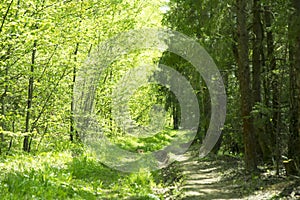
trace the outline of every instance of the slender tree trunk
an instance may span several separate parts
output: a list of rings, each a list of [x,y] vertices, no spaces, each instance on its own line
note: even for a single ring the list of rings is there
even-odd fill
[[[261,8],[260,4],[260,0],[253,0],[253,34],[254,32],[253,47],[252,61],[253,63],[253,80],[252,84],[253,92],[253,96],[254,104],[256,103],[260,103],[261,101],[261,69],[262,39],[262,27],[260,13]]]
[[[2,95],[1,96],[1,112],[2,116],[5,116],[6,112],[6,104],[5,100],[7,95],[8,87],[7,83],[5,87],[4,86],[4,91]],[[2,21],[0,27],[0,33],[2,32],[5,22],[10,10],[14,0],[11,0],[5,13],[2,18]],[[2,148],[2,144],[4,141],[4,134],[2,133],[0,133],[0,155],[1,153]],[[9,82],[8,81],[8,73],[9,67],[10,66],[6,65],[5,70],[5,83]],[[9,59],[10,55],[11,44],[8,49],[7,53],[5,57],[5,60]],[[6,130],[6,125],[4,121],[2,121],[1,124],[2,129],[5,130]]]
[[[5,82],[6,84],[4,88],[4,91],[1,97],[1,112],[2,116],[5,116],[6,114],[6,100],[8,89],[8,81],[9,69],[9,65],[6,65],[5,70]],[[11,1],[3,17],[0,29],[0,33],[2,32],[5,22],[14,0],[11,0]],[[4,134],[0,133],[0,155],[1,153],[2,143],[5,141]],[[13,45],[10,45],[6,54],[8,56],[4,59],[8,60],[10,57],[11,53],[10,53],[12,46]],[[7,130],[8,128],[8,126],[5,121],[2,121],[1,126],[3,130]],[[12,143],[12,136],[9,143],[8,151],[10,150]],[[19,17],[18,16],[18,9],[17,9],[15,14],[15,18]],[[12,123],[12,130],[14,133],[14,120]],[[17,1],[17,6],[19,6],[20,2],[20,0]]]
[[[252,46],[253,48],[252,61],[253,65],[253,69],[252,73],[253,79],[252,85],[253,93],[253,105],[257,105],[257,104],[261,103],[261,81],[262,55],[262,51],[263,47],[262,43],[263,37],[263,33],[261,20],[261,16],[260,12],[261,12],[260,0],[253,0],[253,29],[254,37]],[[271,155],[267,145],[266,142],[266,135],[264,132],[263,126],[261,122],[262,120],[262,115],[259,111],[254,117],[254,130],[258,139],[259,145],[257,148],[260,147],[260,148],[256,150],[260,157],[263,157],[265,161],[269,155]]]
[[[269,59],[266,57],[265,56],[264,52],[262,52],[262,69],[263,77],[262,81],[263,85],[263,101],[262,99],[263,105],[267,108],[272,108],[272,91],[270,90],[271,86],[270,64],[267,62],[265,62]],[[268,156],[266,152],[267,157],[264,158],[264,161],[268,161],[270,159],[269,155],[270,156],[274,155],[272,151],[273,151],[273,147],[274,145],[273,141],[271,141],[274,136],[272,136],[273,131],[274,129],[273,128],[272,121],[269,119],[273,116],[267,115],[269,114],[263,116],[264,125],[265,141],[268,146],[267,150],[271,151]],[[267,46],[267,49],[271,48]],[[268,41],[268,36],[267,39]]]
[[[1,115],[4,116],[6,115],[6,98],[8,90],[8,84],[6,84],[4,88],[4,91],[2,95],[1,96]],[[2,153],[2,149],[5,138],[4,139],[4,134],[2,133],[0,133],[0,154]],[[8,81],[8,77],[9,67],[8,64],[5,68],[5,83],[9,82]],[[4,120],[1,122],[1,126],[2,130],[6,130],[6,124]]]
[[[221,147],[223,140],[223,134],[221,134],[220,137],[219,137],[217,142],[211,151],[212,153],[217,154],[219,151]],[[228,77],[229,79],[228,75],[229,76],[227,71],[225,70],[226,71],[222,73],[222,76],[225,87],[225,93],[228,94],[229,83],[228,80],[229,82]],[[228,65],[230,65],[229,63]]]
[[[70,108],[71,111],[70,115],[70,141],[74,141],[74,134],[77,138],[78,140],[79,136],[76,130],[75,129],[74,118],[73,113],[74,115],[74,96],[73,92],[76,79],[76,74],[77,68],[76,70],[76,65],[74,65],[73,70],[72,84],[71,86],[72,98]],[[77,59],[77,56],[79,48],[79,44],[77,41],[74,53],[74,60],[76,63]],[[82,21],[82,16],[80,13],[80,18],[78,26],[78,31],[80,31],[80,25]],[[81,12],[83,8],[83,0],[81,0],[80,7]]]
[[[70,141],[74,141],[74,135],[76,135],[76,131],[74,125],[74,115],[73,117],[74,111],[74,96],[73,92],[76,79],[76,66],[74,66],[73,69],[73,76],[71,89],[72,95],[71,108],[70,125]],[[75,58],[74,58],[76,62],[77,57],[76,59],[76,57],[78,53],[79,45],[79,43],[76,43],[76,47],[74,53]]]
[[[179,120],[178,107],[177,102],[173,102],[172,108],[173,112],[172,110],[173,116],[173,128],[174,130],[178,130],[179,128]]]
[[[243,135],[245,150],[245,158],[246,170],[251,171],[255,171],[257,168],[256,142],[256,140],[253,125],[253,119],[251,118],[252,102],[252,93],[250,85],[251,83],[249,63],[248,53],[249,55],[248,43],[248,39],[246,10],[247,2],[246,0],[237,0],[237,14],[238,48],[238,70],[241,98],[241,109],[243,120]]]
[[[269,68],[271,72],[271,78],[270,76],[271,83],[270,83],[272,94],[272,108],[273,112],[272,119],[271,125],[272,123],[271,136],[272,144],[275,144],[275,148],[272,149],[273,153],[273,156],[276,158],[277,174],[279,174],[279,166],[280,152],[279,145],[280,137],[279,133],[281,117],[280,106],[280,102],[279,81],[279,75],[277,71],[278,70],[276,62],[274,47],[274,38],[273,33],[271,29],[272,23],[272,16],[271,11],[269,6],[265,6],[265,20],[267,36],[267,57]]]
[[[292,0],[292,4],[295,10],[291,17],[289,28],[289,42],[290,50],[289,48],[290,53],[289,57],[290,65],[290,114],[291,112],[290,119],[290,130],[289,145],[288,154],[289,158],[293,159],[294,168],[297,168],[299,171],[300,165],[300,118],[300,60],[300,33],[299,35],[300,29],[300,1],[296,0]],[[294,170],[290,174],[295,174],[300,173]]]
[[[14,0],[10,0],[12,1],[10,2],[6,11],[4,15],[3,16],[2,21],[0,27],[0,34],[2,32],[5,22],[9,12]]]
[[[35,62],[36,54],[37,41],[35,39],[33,46],[32,54],[31,59],[30,71],[30,75],[28,85],[28,90],[27,107],[25,124],[25,132],[28,133],[30,129],[30,124],[31,112],[33,96],[34,77]],[[30,150],[29,140],[29,136],[27,134],[24,138],[23,143],[23,150],[29,152]]]

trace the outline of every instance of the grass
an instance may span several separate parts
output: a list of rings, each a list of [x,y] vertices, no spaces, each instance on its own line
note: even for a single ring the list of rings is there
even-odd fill
[[[119,199],[129,199],[152,200],[164,199],[168,196],[180,196],[182,192],[179,187],[183,183],[184,177],[176,161],[166,168],[152,172],[140,170],[138,173],[127,173],[114,170],[100,163],[82,144],[69,142],[68,137],[61,137],[53,134],[45,136],[38,149],[33,148],[31,154],[21,151],[21,140],[15,139],[13,148],[8,152],[4,152],[0,157],[0,199],[22,200],[41,199]],[[287,189],[299,187],[299,183],[291,184],[294,182],[278,177],[274,177],[274,172],[264,168],[260,175],[245,175],[240,155],[234,155],[227,155],[207,156],[206,158],[200,159],[198,164],[205,168],[210,168],[217,167],[216,171],[221,177],[220,181],[214,186],[221,188],[227,188],[231,190],[233,196],[238,197],[243,197],[254,196],[260,199],[265,195],[272,195],[279,199],[282,196],[288,196],[291,192],[288,191],[288,195],[279,192],[289,185]],[[145,152],[155,150],[169,144],[175,136],[176,132],[172,130],[165,130],[165,131],[152,137],[142,139],[140,138],[117,138],[120,146],[123,140],[123,146],[129,150],[134,151],[135,148],[142,148]],[[35,138],[33,142],[35,148],[40,141],[40,138]],[[193,146],[196,153],[198,147]],[[212,197],[216,194],[208,194]]]
[[[160,188],[164,186],[153,176],[157,173],[153,173],[146,171],[141,171],[137,173],[124,173],[110,169],[97,161],[92,155],[88,153],[82,145],[69,142],[68,141],[60,142],[56,140],[52,145],[42,145],[48,147],[29,154],[20,151],[10,152],[9,154],[0,156],[0,199],[56,199],[143,199],[147,200],[156,199],[160,199],[162,195],[154,194],[154,188]],[[49,143],[49,137],[46,141]]]
[[[143,151],[144,153],[149,152],[151,152],[159,150],[171,144],[172,141],[181,139],[180,138],[185,141],[185,135],[188,131],[180,130],[174,130],[170,128],[165,128],[164,130],[150,137],[145,138],[141,138],[128,135],[124,136],[116,136],[109,139],[115,144],[122,148],[132,152],[136,152],[139,149]]]

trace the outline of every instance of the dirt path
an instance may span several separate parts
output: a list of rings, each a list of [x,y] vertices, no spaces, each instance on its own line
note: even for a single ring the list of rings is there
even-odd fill
[[[190,152],[183,156],[180,165],[184,178],[184,182],[182,186],[183,195],[182,199],[193,199],[197,200],[202,199],[233,199],[239,195],[232,192],[232,186],[225,185],[221,182],[221,167],[210,161],[199,161],[198,157],[192,156]]]
[[[180,158],[179,167],[182,172],[184,181],[181,187],[182,193],[182,197],[179,199],[190,200],[196,200],[239,199],[259,200],[266,199],[282,199],[273,197],[279,195],[287,184],[291,184],[291,182],[283,179],[270,177],[266,179],[261,175],[254,179],[249,176],[245,176],[241,167],[241,162],[234,158],[227,157],[220,159],[215,158],[199,159],[196,155],[192,156],[190,152],[189,152]]]

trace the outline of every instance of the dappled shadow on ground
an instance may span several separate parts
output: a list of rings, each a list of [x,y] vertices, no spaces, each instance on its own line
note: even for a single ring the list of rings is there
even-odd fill
[[[217,199],[269,199],[279,194],[286,184],[291,183],[282,177],[276,177],[269,174],[267,178],[263,173],[255,175],[244,174],[243,163],[238,159],[230,156],[210,157],[204,159],[200,159],[195,156],[191,156],[191,152],[187,152],[185,159],[180,162],[180,167],[184,177],[184,182],[182,186],[183,196],[181,199],[188,200],[197,199],[210,199],[208,200]]]
[[[182,189],[184,192],[183,199],[229,199],[238,198],[242,196],[234,191],[233,189],[235,186],[232,184],[225,184],[221,179],[222,174],[220,173],[225,169],[222,167],[227,167],[218,162],[213,162],[209,160],[204,160],[200,161],[194,157],[190,157],[181,163],[181,166],[185,179]]]

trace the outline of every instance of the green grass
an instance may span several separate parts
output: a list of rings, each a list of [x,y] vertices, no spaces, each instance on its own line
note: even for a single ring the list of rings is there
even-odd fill
[[[156,182],[153,173],[145,171],[141,171],[137,173],[124,173],[115,171],[100,163],[79,144],[76,144],[65,141],[61,142],[52,140],[52,144],[48,146],[44,144],[40,147],[48,147],[28,154],[20,151],[10,152],[9,154],[0,156],[0,199],[70,199],[124,199],[128,198],[133,199],[160,199],[158,194],[154,194],[153,189],[162,187],[158,180]],[[47,143],[51,144],[48,137]]]
[[[162,149],[167,146],[173,141],[171,140],[177,139],[186,133],[186,131],[182,131],[174,130],[170,128],[165,128],[164,130],[156,134],[151,137],[143,138],[135,137],[130,135],[120,136],[111,137],[111,141],[115,144],[124,149],[132,152],[136,152],[138,148],[139,149],[143,150],[143,152],[151,152],[156,151]]]
[[[90,152],[80,143],[73,143],[69,141],[68,136],[60,136],[56,134],[48,134],[42,137],[36,136],[32,142],[32,149],[30,153],[26,153],[21,150],[22,144],[22,137],[14,138],[12,149],[8,152],[3,152],[0,156],[0,199],[13,199],[11,200],[28,199],[137,199],[146,200],[163,199],[163,194],[156,192],[164,189],[166,181],[160,173],[164,172],[160,170],[153,172],[139,170],[137,173],[127,173],[114,170],[97,161],[96,156]],[[141,138],[129,136],[123,137],[115,137],[113,142],[122,148],[131,151],[136,152],[137,149],[141,149],[145,152],[149,152],[161,149],[169,144],[175,138],[183,133],[169,129],[165,130],[151,137],[145,138]]]

